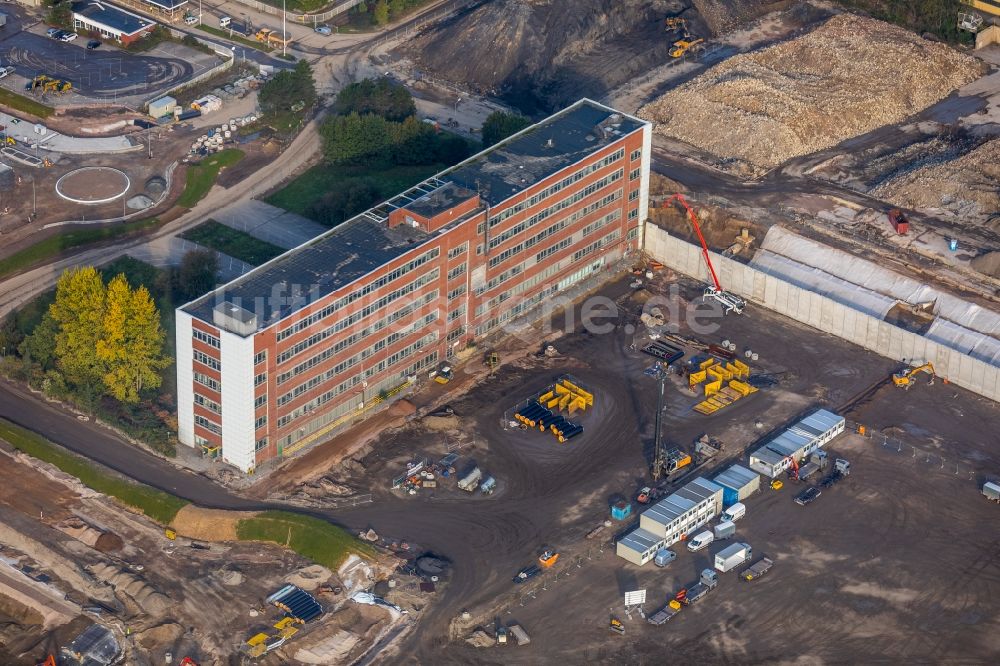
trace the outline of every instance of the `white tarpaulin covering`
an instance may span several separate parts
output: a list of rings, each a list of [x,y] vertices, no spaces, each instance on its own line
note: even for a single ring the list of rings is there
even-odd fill
[[[932,310],[937,317],[925,337],[995,365],[1000,365],[1000,314],[993,310],[968,302],[869,261],[800,236],[780,227],[771,227],[751,264],[755,268],[882,319],[898,301],[913,305],[934,302]]]

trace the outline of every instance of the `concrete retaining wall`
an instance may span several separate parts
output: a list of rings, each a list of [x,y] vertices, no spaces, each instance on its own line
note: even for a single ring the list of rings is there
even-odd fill
[[[898,327],[738,262],[713,253],[712,260],[723,287],[750,301],[820,330],[835,335],[886,357],[901,361],[929,361],[933,363],[937,374],[955,384],[996,401],[1000,401],[1000,368],[971,357],[959,351]],[[679,272],[707,282],[710,278],[699,247],[670,235],[667,231],[650,223],[646,227],[645,251],[650,257]],[[752,307],[748,312],[752,317]]]

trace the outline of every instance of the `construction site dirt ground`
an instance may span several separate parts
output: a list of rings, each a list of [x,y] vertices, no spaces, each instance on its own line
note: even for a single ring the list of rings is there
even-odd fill
[[[536,350],[544,337],[558,349],[557,357],[528,355],[461,395],[446,394],[448,387],[429,386],[455,411],[455,417],[424,417],[382,435],[335,468],[310,470],[303,475],[374,492],[373,503],[335,512],[353,529],[375,528],[384,537],[410,539],[454,561],[453,575],[442,597],[427,609],[420,627],[389,660],[404,663],[538,663],[555,659],[648,662],[670,644],[671,654],[711,661],[761,662],[788,657],[788,625],[798,637],[819,625],[824,629],[800,648],[829,662],[927,654],[975,660],[998,648],[988,642],[998,611],[987,601],[998,585],[996,535],[982,528],[994,515],[975,487],[981,475],[1000,468],[1000,458],[986,446],[998,406],[944,383],[901,391],[886,383],[897,364],[753,306],[742,317],[726,316],[717,331],[696,336],[709,344],[729,340],[760,355],[750,371],[775,375],[780,381],[706,418],[690,410],[698,400],[675,375],[668,386],[664,427],[666,443],[689,449],[703,432],[726,443],[725,459],[687,473],[678,483],[740,460],[746,446],[818,405],[837,410],[880,383],[884,385],[847,416],[890,433],[893,443],[842,436],[830,450],[853,461],[852,476],[805,509],[792,503],[796,485],[753,496],[738,535],[779,563],[759,585],[741,586],[728,579],[714,595],[663,628],[649,627],[635,614],[620,645],[607,629],[610,608],[620,613],[624,590],[648,588],[651,613],[669,593],[694,581],[709,557],[684,553],[669,569],[637,568],[616,557],[609,539],[625,526],[617,525],[588,540],[584,536],[607,519],[613,497],[632,496],[645,482],[652,447],[656,382],[642,373],[656,360],[630,347],[641,342],[626,326],[637,326],[637,305],[626,281],[615,282],[599,292],[621,302],[626,314],[612,319],[610,332],[537,335],[520,344]],[[595,407],[580,417],[585,434],[559,445],[550,434],[503,428],[504,413],[568,373],[595,393]],[[438,478],[438,487],[408,495],[389,487],[414,458],[440,459],[450,448],[460,455],[459,471],[473,462],[499,482],[492,497],[458,491],[454,478]],[[495,619],[520,623],[533,638],[530,647],[478,650],[462,642],[478,625],[490,628]],[[553,569],[519,587],[510,581],[518,570],[533,563],[544,548],[558,549],[562,557]],[[701,288],[684,280],[681,297],[694,298]],[[670,282],[663,274],[651,292],[664,294]]]

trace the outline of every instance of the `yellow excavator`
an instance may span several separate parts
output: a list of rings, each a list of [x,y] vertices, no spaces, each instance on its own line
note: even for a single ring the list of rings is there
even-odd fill
[[[914,384],[914,377],[921,372],[926,372],[931,375],[929,384],[933,384],[936,375],[933,364],[929,362],[892,375],[892,380],[895,386],[907,389]]]

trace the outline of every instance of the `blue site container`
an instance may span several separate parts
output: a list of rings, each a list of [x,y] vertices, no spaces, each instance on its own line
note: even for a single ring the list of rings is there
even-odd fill
[[[611,509],[611,515],[614,520],[619,521],[625,520],[631,516],[632,508],[631,503],[623,501],[621,501],[614,504]]]

